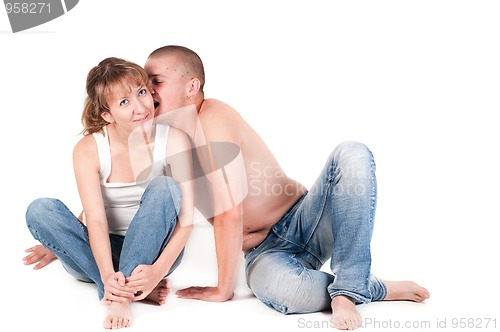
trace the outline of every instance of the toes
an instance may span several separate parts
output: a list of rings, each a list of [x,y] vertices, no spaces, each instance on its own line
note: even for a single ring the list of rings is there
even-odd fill
[[[111,324],[111,329],[117,329],[117,319],[116,317],[112,319]]]
[[[347,323],[345,322],[338,322],[334,324],[337,329],[342,330],[347,330],[348,328]]]
[[[112,326],[110,321],[106,321],[103,323],[103,327],[106,329],[111,329]]]

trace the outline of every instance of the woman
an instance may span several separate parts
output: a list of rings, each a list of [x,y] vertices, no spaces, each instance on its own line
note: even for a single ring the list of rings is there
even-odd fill
[[[189,141],[186,135],[177,129],[154,123],[154,108],[152,96],[147,88],[148,76],[141,67],[128,61],[116,58],[106,58],[90,71],[87,78],[87,94],[82,119],[84,126],[83,137],[76,145],[73,152],[74,172],[84,212],[81,222],[59,199],[41,198],[31,203],[26,214],[27,225],[34,237],[47,249],[54,253],[68,272],[81,280],[96,283],[100,300],[108,305],[108,312],[104,321],[104,327],[110,329],[131,326],[132,319],[129,309],[130,302],[147,299],[163,304],[169,290],[165,276],[172,272],[181,260],[182,252],[192,228],[193,212],[193,189],[190,181],[192,172]]]

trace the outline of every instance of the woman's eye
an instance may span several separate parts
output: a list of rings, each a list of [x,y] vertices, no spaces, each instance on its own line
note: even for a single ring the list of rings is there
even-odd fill
[[[125,99],[120,102],[120,106],[124,106],[128,105],[129,101],[126,99]]]
[[[147,92],[147,90],[145,89],[141,89],[139,92],[139,96],[145,95]]]

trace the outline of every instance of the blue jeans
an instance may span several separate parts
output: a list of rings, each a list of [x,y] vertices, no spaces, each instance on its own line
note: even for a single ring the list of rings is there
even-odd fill
[[[169,177],[162,176],[154,179],[149,183],[142,196],[139,209],[130,224],[125,236],[110,234],[110,238],[113,263],[115,271],[121,271],[126,277],[130,276],[133,270],[140,264],[146,264],[151,265],[161,253],[171,237],[177,222],[177,212],[180,208],[181,196],[181,190],[175,181]],[[55,254],[69,273],[82,281],[93,282],[97,285],[99,300],[104,297],[104,286],[96,263],[90,247],[87,228],[77,218],[61,201],[51,198],[39,198],[32,202],[27,209],[26,216],[27,225],[34,238]],[[182,258],[182,252],[170,270],[168,275],[179,265]]]
[[[265,304],[281,313],[305,313],[323,311],[331,308],[331,300],[334,296],[343,295],[351,297],[357,304],[383,300],[387,293],[386,287],[382,281],[371,274],[371,255],[370,248],[376,205],[376,190],[375,163],[372,153],[365,145],[355,142],[344,142],[337,147],[330,156],[320,176],[310,189],[272,228],[265,240],[258,246],[245,254],[247,283],[257,297]],[[330,266],[332,274],[320,271],[327,259],[331,259]]]

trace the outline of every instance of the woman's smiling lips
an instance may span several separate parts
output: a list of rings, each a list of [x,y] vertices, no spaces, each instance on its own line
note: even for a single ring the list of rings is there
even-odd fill
[[[145,121],[149,119],[150,115],[150,113],[146,114],[146,116],[140,119],[132,121],[135,123],[145,122]]]

